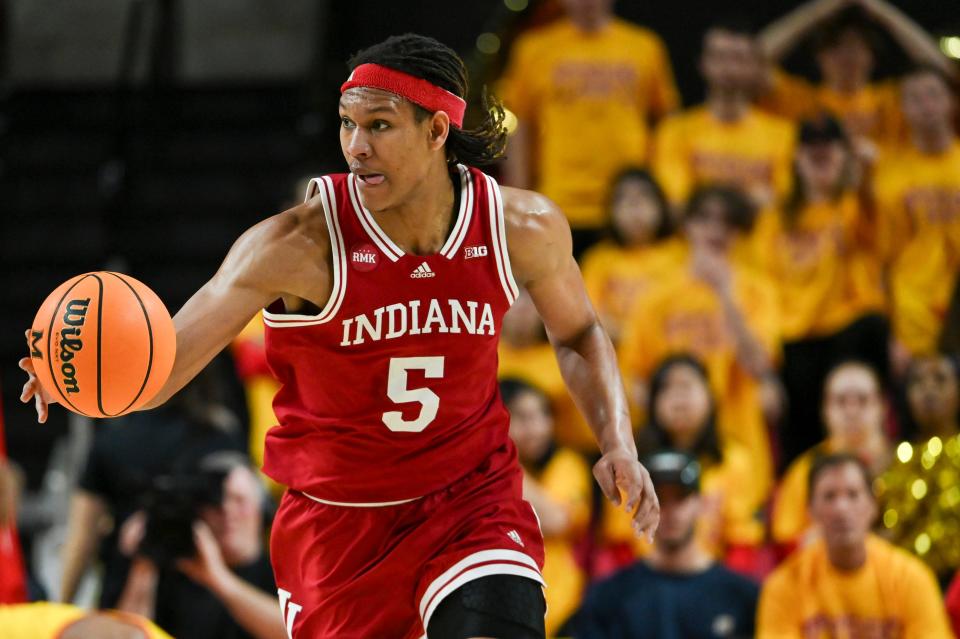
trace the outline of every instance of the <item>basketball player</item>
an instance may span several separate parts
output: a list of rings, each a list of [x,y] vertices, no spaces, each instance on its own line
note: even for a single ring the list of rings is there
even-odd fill
[[[312,179],[305,203],[255,225],[234,244],[217,274],[176,314],[178,355],[168,384],[146,408],[159,406],[192,378],[264,307],[267,358],[282,387],[273,404],[280,424],[267,434],[264,472],[288,487],[272,530],[271,551],[286,628],[295,638],[543,638],[542,539],[534,511],[522,497],[522,475],[508,433],[509,418],[498,395],[496,348],[502,317],[524,285],[544,320],[566,381],[596,433],[602,456],[593,471],[606,497],[632,511],[637,532],[653,537],[660,511],[649,475],[638,460],[613,349],[588,300],[571,249],[570,231],[561,210],[538,193],[501,187],[472,165],[492,163],[501,155],[505,140],[502,108],[491,100],[479,129],[462,128],[467,82],[464,65],[453,51],[430,38],[405,34],[366,49],[350,60],[351,76],[340,89],[340,141],[349,172]],[[22,398],[36,397],[39,421],[45,420],[50,400],[31,373]]]

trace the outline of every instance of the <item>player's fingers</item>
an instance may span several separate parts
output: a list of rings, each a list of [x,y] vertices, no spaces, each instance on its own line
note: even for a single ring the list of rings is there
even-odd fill
[[[652,543],[656,531],[659,525],[660,515],[660,505],[651,478],[645,468],[642,472],[644,490],[643,491],[643,503],[637,514],[635,521],[640,530],[641,534],[645,534],[648,540]]]
[[[35,390],[35,382],[32,380],[28,380],[23,386],[22,392],[20,398],[21,402],[26,403],[33,397]]]
[[[620,497],[616,482],[615,474],[611,464],[606,460],[602,459],[593,466],[593,473],[604,495],[615,505],[620,506]]]
[[[639,463],[631,463],[622,468],[622,487],[626,495],[626,510],[632,514],[640,503],[642,499],[644,490],[642,473],[645,472],[642,468]]]
[[[35,401],[36,410],[38,415],[38,422],[42,424],[47,420],[48,412],[48,407],[46,403],[41,397],[40,393],[35,393],[34,397]]]
[[[35,370],[32,362],[29,358],[21,358],[18,362],[19,367],[30,375],[35,375]]]

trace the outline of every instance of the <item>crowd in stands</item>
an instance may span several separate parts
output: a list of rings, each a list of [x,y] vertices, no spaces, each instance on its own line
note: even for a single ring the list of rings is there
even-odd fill
[[[705,102],[683,108],[672,76],[671,53],[655,33],[614,16],[612,0],[562,0],[565,16],[519,35],[495,91],[518,120],[499,176],[504,184],[540,190],[559,204],[568,217],[588,294],[617,351],[638,448],[661,499],[661,525],[651,544],[631,528],[631,514],[602,498],[590,471],[599,454],[591,431],[567,392],[548,336],[529,295],[522,294],[502,321],[499,386],[524,474],[523,494],[537,511],[546,543],[548,637],[697,639],[706,637],[937,639],[960,635],[960,190],[957,89],[960,71],[923,29],[886,0],[810,0],[759,31],[746,22],[718,21],[703,34],[699,61]],[[275,423],[269,404],[277,388],[263,355],[263,326],[255,319],[230,349],[245,400],[203,375],[166,407],[100,426],[72,501],[59,592],[45,594],[64,603],[0,608],[0,629],[20,629],[13,637],[114,636],[284,638],[265,544],[274,499],[282,489],[258,475],[265,431]],[[95,561],[102,567],[98,605],[121,612],[93,615],[71,606],[86,570]],[[874,68],[880,32],[897,44],[911,68],[895,78]],[[17,480],[12,467],[0,464],[0,526],[13,516]],[[780,62],[796,49],[808,50],[820,74],[810,79],[789,72]],[[160,533],[145,526],[145,512],[179,530],[181,548],[153,543]]]
[[[899,9],[883,0],[811,0],[759,30],[745,21],[719,20],[703,34],[699,63],[705,99],[681,109],[667,49],[654,32],[615,17],[610,1],[564,0],[562,18],[521,34],[512,46],[497,92],[517,118],[502,176],[504,183],[543,191],[566,211],[589,295],[617,350],[641,457],[646,460],[661,500],[662,524],[652,545],[633,533],[629,514],[605,501],[590,484],[589,466],[599,454],[567,396],[531,300],[522,297],[504,320],[501,366],[502,387],[526,475],[528,499],[549,516],[546,570],[562,572],[547,590],[549,633],[580,637],[950,637],[960,621],[960,580],[946,593],[960,568],[960,382],[957,340],[960,257],[960,144],[956,136],[958,70],[936,41]],[[881,36],[896,44],[910,66],[899,77],[874,68]],[[796,50],[807,51],[819,74],[807,79],[785,69],[781,61]]]

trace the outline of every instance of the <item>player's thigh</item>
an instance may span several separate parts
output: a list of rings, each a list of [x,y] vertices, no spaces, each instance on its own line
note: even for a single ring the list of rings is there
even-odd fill
[[[545,601],[541,585],[531,579],[513,575],[491,575],[468,582],[451,593],[440,603],[430,619],[427,634],[428,639],[470,639],[479,638],[502,639],[543,639],[545,635],[544,623]]]

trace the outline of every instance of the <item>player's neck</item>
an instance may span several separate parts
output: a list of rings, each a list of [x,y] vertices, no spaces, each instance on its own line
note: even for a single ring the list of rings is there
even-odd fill
[[[711,90],[707,97],[707,106],[711,114],[718,120],[725,123],[732,123],[741,120],[747,113],[750,107],[750,103],[746,96],[739,92],[715,90]]]
[[[415,255],[427,255],[439,252],[447,238],[454,213],[453,206],[455,199],[453,183],[445,160],[433,165],[425,177],[407,200],[389,209],[373,213],[377,222],[390,239],[406,252]]]

